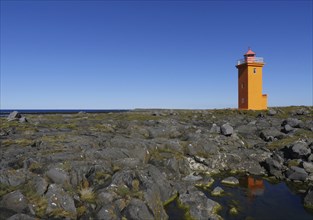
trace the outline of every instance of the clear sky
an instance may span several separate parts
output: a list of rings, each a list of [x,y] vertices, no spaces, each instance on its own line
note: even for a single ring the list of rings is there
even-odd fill
[[[5,109],[119,109],[148,108],[188,108],[199,109],[237,107],[237,77],[236,60],[242,58],[249,46],[259,56],[264,58],[266,64],[263,69],[263,93],[268,94],[268,106],[312,105],[312,1],[295,0],[291,1],[138,1],[27,1],[1,0],[1,95],[0,108]]]

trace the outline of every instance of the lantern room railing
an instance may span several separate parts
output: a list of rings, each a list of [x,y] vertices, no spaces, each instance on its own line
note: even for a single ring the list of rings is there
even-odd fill
[[[250,57],[247,59],[241,59],[237,61],[237,65],[240,65],[246,63],[264,63],[264,61],[263,57]]]

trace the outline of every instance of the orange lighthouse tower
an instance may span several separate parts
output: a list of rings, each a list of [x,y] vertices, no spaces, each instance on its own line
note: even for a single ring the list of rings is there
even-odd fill
[[[262,93],[262,69],[264,65],[263,58],[254,56],[256,55],[250,48],[245,55],[244,53],[244,59],[238,61],[236,66],[238,70],[238,108],[248,110],[262,110],[267,109],[267,95]]]

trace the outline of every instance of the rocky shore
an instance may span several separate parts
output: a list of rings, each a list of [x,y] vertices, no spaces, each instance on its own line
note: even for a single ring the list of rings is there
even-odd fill
[[[0,207],[1,219],[17,220],[52,219],[134,219],[141,220],[169,218],[164,206],[175,200],[183,210],[186,219],[222,219],[218,211],[224,208],[212,198],[208,198],[202,191],[206,190],[214,196],[223,196],[223,185],[211,189],[215,175],[226,173],[230,174],[220,183],[238,185],[237,174],[262,177],[277,181],[293,182],[301,185],[301,190],[304,194],[303,205],[309,209],[313,209],[313,107],[291,107],[272,108],[267,111],[241,111],[232,109],[214,110],[141,110],[119,113],[91,114],[82,112],[74,114],[21,115],[15,111],[7,118],[0,118]],[[233,208],[229,211],[236,216],[237,209]]]

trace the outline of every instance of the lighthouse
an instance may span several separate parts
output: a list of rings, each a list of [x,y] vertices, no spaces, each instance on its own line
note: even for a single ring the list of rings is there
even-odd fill
[[[244,55],[244,59],[238,60],[236,66],[238,70],[238,108],[245,110],[263,110],[267,109],[267,95],[262,93],[262,69],[264,65],[263,57],[256,57],[256,54],[249,48],[247,52]]]

